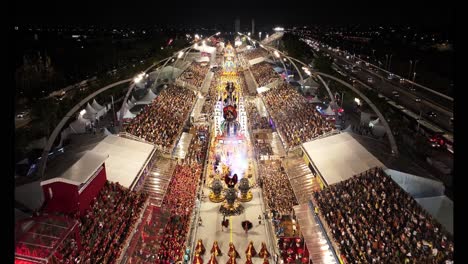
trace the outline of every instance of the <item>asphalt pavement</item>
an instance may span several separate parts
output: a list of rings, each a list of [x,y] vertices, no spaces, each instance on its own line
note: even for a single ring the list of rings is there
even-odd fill
[[[404,86],[400,85],[398,81],[394,80],[390,80],[383,76],[378,71],[370,70],[364,63],[354,64],[352,61],[332,53],[337,60],[335,63],[342,68],[346,65],[350,66],[355,65],[358,70],[353,72],[349,69],[346,73],[353,76],[366,83],[377,91],[382,94],[415,113],[420,114],[422,119],[434,124],[446,131],[453,132],[453,127],[450,123],[450,120],[453,116],[453,108],[447,107],[433,102],[437,101],[441,103],[448,104],[444,98],[435,99],[437,95],[427,96],[427,92],[423,94],[419,90],[412,91],[408,85]],[[434,112],[436,116],[432,117],[427,114],[430,112]],[[372,78],[372,82],[368,82],[368,77]],[[393,94],[398,91],[398,98]],[[420,99],[419,103],[416,99]]]

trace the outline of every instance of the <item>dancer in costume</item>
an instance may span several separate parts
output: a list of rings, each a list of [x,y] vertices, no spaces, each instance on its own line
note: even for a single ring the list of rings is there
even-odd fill
[[[257,253],[254,247],[253,242],[254,241],[250,241],[249,245],[248,246],[248,247],[245,252],[246,254],[252,256],[250,257],[254,257],[258,254]]]
[[[195,251],[197,254],[204,255],[205,251],[205,248],[203,244],[201,239],[199,239],[197,243],[197,245]]]
[[[259,257],[263,258],[268,257],[266,258],[270,257],[270,253],[268,251],[266,247],[266,245],[263,241],[262,244],[262,246],[260,251],[258,255],[259,255]]]
[[[235,248],[234,244],[231,241],[229,244],[229,249],[228,254],[230,257],[234,256],[236,258],[240,258],[240,255]]]
[[[215,240],[214,242],[211,250],[210,253],[214,254],[216,256],[222,256],[222,253],[220,249],[217,241]]]

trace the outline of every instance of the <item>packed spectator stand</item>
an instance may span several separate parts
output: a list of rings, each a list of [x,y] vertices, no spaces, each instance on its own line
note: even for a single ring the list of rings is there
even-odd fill
[[[348,263],[453,263],[453,251],[454,247],[451,236],[443,230],[442,226],[417,204],[415,200],[379,168],[373,168],[345,181],[341,182],[314,194],[314,198],[322,216],[332,231],[332,235],[339,248],[343,260]]]
[[[265,57],[269,56],[269,52],[268,52],[262,48],[256,48],[254,49],[249,49],[243,52],[243,56],[248,60],[256,59],[257,58],[261,57]]]
[[[204,126],[196,126],[197,135],[204,134],[203,137],[193,137],[189,147],[189,150],[184,160],[177,165],[160,209],[157,209],[157,212],[168,218],[163,228],[163,232],[159,233],[153,231],[161,227],[161,219],[155,215],[148,222],[136,251],[132,256],[132,263],[169,263],[182,260],[184,250],[186,246],[186,241],[191,222],[192,212],[194,207],[197,188],[202,174],[204,161],[206,155],[208,143],[208,127]]]
[[[267,85],[273,82],[278,80],[279,78],[278,74],[274,71],[271,65],[265,62],[261,62],[261,63],[254,64],[254,65],[250,67],[250,69],[254,77],[257,82],[259,87],[262,87]]]
[[[271,127],[268,118],[266,117],[261,116],[256,106],[252,101],[246,99],[245,104],[246,108],[249,119],[249,122],[251,126],[252,130],[263,129],[270,129]]]
[[[107,181],[105,185],[94,199],[91,207],[81,219],[79,224],[80,228],[81,251],[78,246],[78,242],[74,238],[69,236],[59,245],[58,255],[61,263],[116,263],[122,254],[124,246],[130,234],[141,215],[141,213],[148,201],[146,194],[139,192],[130,191],[117,183],[112,183]]]
[[[196,97],[193,91],[172,85],[162,91],[158,97],[149,105],[146,106],[145,109],[128,124],[125,129],[128,133],[132,134],[165,149],[171,148],[174,143],[181,132],[181,130],[194,104]]]
[[[309,141],[318,136],[330,131],[334,128],[334,124],[328,121],[315,109],[313,104],[308,103],[306,99],[287,83],[281,83],[278,87],[270,90],[262,94],[269,113],[273,119],[276,127],[281,135],[287,146],[287,147],[291,148],[299,145],[303,142]]]
[[[196,62],[192,62],[188,68],[183,72],[179,78],[181,80],[199,89],[200,89],[202,85],[209,68],[206,64],[203,67],[200,63]]]

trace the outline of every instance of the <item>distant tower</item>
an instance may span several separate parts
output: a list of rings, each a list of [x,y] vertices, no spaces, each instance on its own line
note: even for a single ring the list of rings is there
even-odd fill
[[[240,19],[238,16],[235,20],[235,30],[236,34],[238,32],[240,32]]]
[[[254,36],[255,32],[255,22],[253,18],[251,22],[252,24],[251,35]]]

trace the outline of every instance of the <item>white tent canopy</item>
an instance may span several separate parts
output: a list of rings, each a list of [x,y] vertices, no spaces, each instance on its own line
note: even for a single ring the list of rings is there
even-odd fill
[[[69,132],[76,134],[85,133],[86,131],[86,127],[90,125],[92,125],[91,124],[90,120],[83,118],[80,114],[77,119],[69,125],[70,130],[72,130]]]
[[[146,94],[140,101],[147,101],[151,102],[157,97],[150,88],[149,90],[148,88],[148,92]]]
[[[332,110],[330,104],[324,112],[324,115],[330,115],[328,116],[335,115],[334,111]]]
[[[135,117],[136,117],[136,115],[129,111],[131,110],[128,108],[127,107],[123,117],[125,119],[131,119]],[[117,118],[120,122],[120,113],[122,110],[122,109],[118,111],[117,116]]]
[[[97,99],[94,99],[91,106],[96,110],[98,111],[103,109],[104,107],[99,104],[98,103],[96,100]]]
[[[383,167],[385,170],[385,165],[370,153],[357,141],[348,133],[341,133],[338,134],[315,140],[302,144],[302,148],[309,158],[311,162],[315,167],[317,172],[319,172],[324,181],[329,185],[335,184],[348,179],[355,175],[374,167]]]

